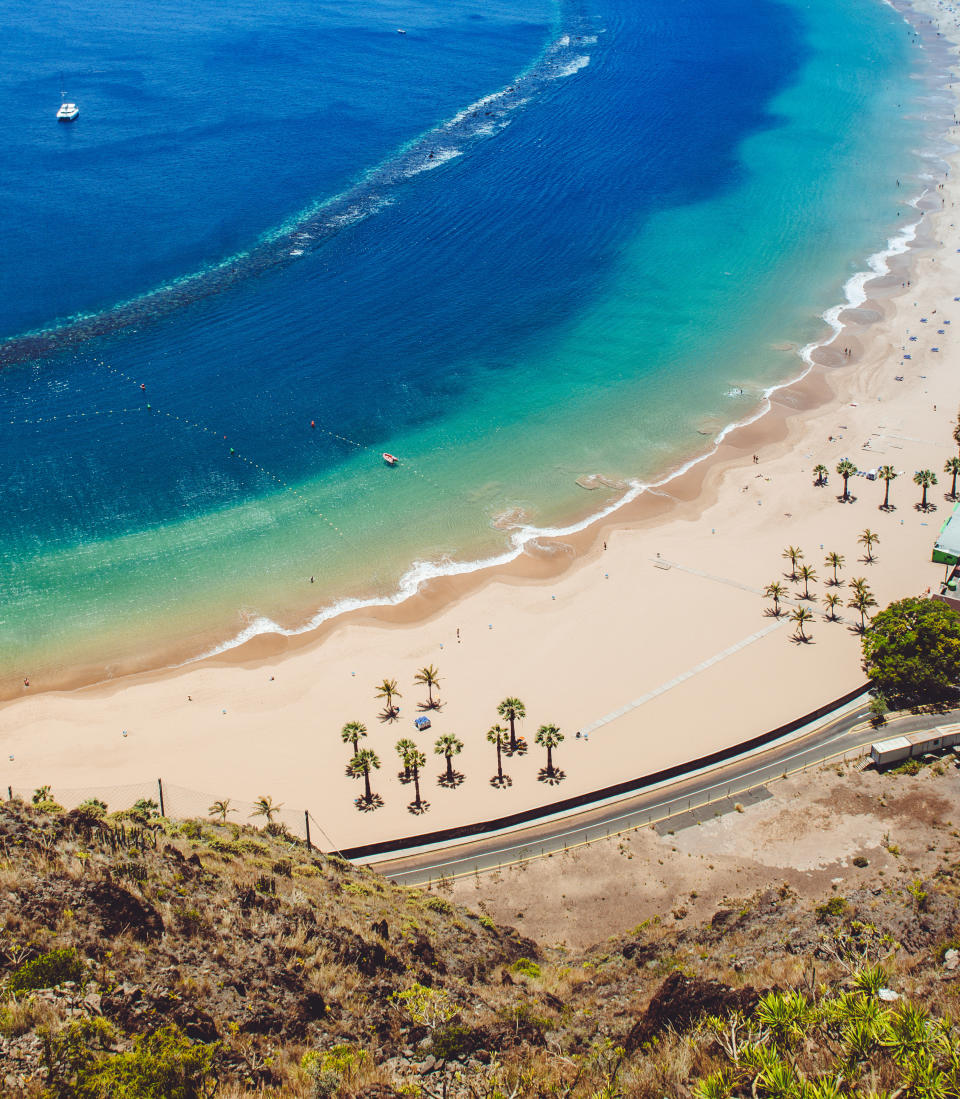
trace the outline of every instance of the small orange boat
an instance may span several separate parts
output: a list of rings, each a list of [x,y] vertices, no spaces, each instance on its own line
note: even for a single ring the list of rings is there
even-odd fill
[[[388,465],[392,467],[397,465],[399,460],[396,456],[386,452],[382,454],[383,461]]]

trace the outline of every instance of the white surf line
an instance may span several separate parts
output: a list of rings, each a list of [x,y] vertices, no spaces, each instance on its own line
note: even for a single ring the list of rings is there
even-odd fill
[[[724,650],[712,656],[660,686],[589,724],[581,727],[580,733],[589,733],[614,721],[716,664],[766,636],[787,623],[788,619],[778,619],[771,624],[741,640]]]

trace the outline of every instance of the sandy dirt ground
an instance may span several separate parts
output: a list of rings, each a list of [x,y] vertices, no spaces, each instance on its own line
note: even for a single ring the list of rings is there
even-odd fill
[[[168,812],[201,815],[213,798],[233,797],[242,820],[256,796],[269,795],[284,806],[283,819],[298,828],[308,808],[333,845],[343,847],[491,819],[681,762],[780,725],[861,683],[856,613],[842,607],[843,620],[827,621],[822,600],[833,591],[849,601],[851,577],[865,576],[879,605],[935,586],[943,570],[929,561],[933,542],[953,503],[943,462],[958,452],[951,436],[960,398],[960,236],[954,220],[960,188],[946,161],[932,155],[915,246],[866,287],[868,300],[842,317],[848,325],[802,381],[774,393],[767,416],[728,435],[714,456],[590,530],[564,540],[559,553],[531,552],[503,571],[433,582],[400,608],[345,618],[308,641],[265,638],[206,662],[69,690],[47,691],[37,682],[0,707],[0,784],[27,792],[45,782],[68,805],[95,792],[114,807],[157,777],[180,789]],[[567,737],[555,754],[564,779],[556,786],[538,780],[546,756],[538,747],[507,762],[512,786],[491,788],[496,758],[484,735],[497,720],[496,704],[507,695],[523,699],[528,716],[521,729],[531,743],[540,724],[555,722]],[[340,727],[351,719],[364,722],[382,765],[371,781],[383,805],[368,813],[354,806],[363,784],[344,775],[350,752],[340,741]],[[411,788],[399,782],[395,741],[412,736],[429,757],[422,782],[428,812],[410,813]],[[441,672],[441,704],[428,734],[416,734],[412,722],[426,693],[412,683],[416,670],[432,662]],[[928,109],[943,121],[943,155],[956,146],[955,97],[946,77],[928,77]],[[864,471],[889,463],[900,474],[890,487],[892,510],[881,510],[884,483],[854,476],[846,503],[834,467],[846,456]],[[465,743],[455,762],[465,781],[453,790],[437,784],[443,761],[433,753],[434,739],[449,731]],[[397,679],[402,695],[397,720],[383,720],[373,688],[386,677]],[[817,574],[806,599],[782,551],[798,545]],[[946,67],[951,43],[914,11],[928,54]],[[789,590],[783,617],[773,618],[762,590],[776,580]],[[797,640],[789,614],[802,604],[814,611],[807,644]],[[913,475],[929,468],[941,477],[923,511]],[[846,558],[839,588],[828,587],[825,555],[834,550]],[[880,535],[871,561],[858,540],[866,527]],[[814,487],[812,469],[821,462],[831,471],[827,485]]]
[[[770,798],[672,832],[647,827],[498,872],[457,880],[442,889],[445,895],[541,941],[582,949],[648,921],[659,920],[662,926],[694,926],[708,921],[719,907],[733,906],[757,891],[786,884],[801,897],[818,902],[862,887],[887,888],[927,877],[947,854],[960,854],[960,770],[951,762],[938,769],[929,766],[915,776],[857,770],[853,765],[826,766],[769,785]],[[866,866],[856,866],[854,858],[867,859]]]

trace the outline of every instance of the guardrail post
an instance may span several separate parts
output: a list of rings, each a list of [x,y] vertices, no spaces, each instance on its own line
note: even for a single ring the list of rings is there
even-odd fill
[[[309,819],[309,811],[304,811],[305,822],[306,844],[308,850],[312,850]]]
[[[165,817],[164,797],[162,783],[162,779],[158,778],[157,783],[158,781],[159,803],[161,817]]]
[[[12,800],[13,797],[12,792],[12,786],[8,786],[8,800]]]

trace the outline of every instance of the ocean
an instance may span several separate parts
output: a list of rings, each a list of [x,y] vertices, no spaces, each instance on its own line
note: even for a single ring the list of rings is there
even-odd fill
[[[0,691],[110,675],[223,649],[261,631],[301,632],[352,606],[401,599],[426,578],[516,556],[529,540],[582,523],[706,451],[728,425],[762,412],[767,391],[804,370],[801,350],[828,331],[822,314],[844,298],[844,285],[916,215],[907,202],[927,185],[936,105],[918,79],[924,60],[902,16],[877,0],[445,0],[257,3],[162,0],[144,9],[110,0],[50,4],[43,18],[2,0],[7,51],[0,84],[4,169],[0,176],[0,500]],[[55,122],[61,90],[81,107],[77,123]],[[589,492],[576,481],[592,474],[606,482]]]

